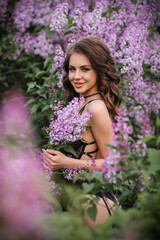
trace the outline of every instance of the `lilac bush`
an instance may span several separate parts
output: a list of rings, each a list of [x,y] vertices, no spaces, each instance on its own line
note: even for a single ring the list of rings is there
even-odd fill
[[[120,137],[119,143],[124,144],[124,160],[131,150],[139,156],[144,156],[146,152],[146,146],[143,142],[143,139],[146,135],[153,134],[155,129],[151,117],[152,112],[158,114],[160,107],[160,85],[158,81],[159,71],[159,35],[157,29],[160,19],[158,13],[160,9],[160,3],[156,1],[138,1],[134,2],[130,0],[124,1],[103,0],[99,1],[59,1],[37,1],[29,0],[27,9],[23,6],[25,1],[21,0],[16,3],[12,16],[17,33],[13,39],[20,45],[19,54],[24,50],[27,54],[31,53],[38,54],[54,63],[50,67],[50,74],[53,78],[49,84],[47,78],[48,90],[50,93],[53,88],[53,94],[55,97],[56,86],[63,90],[62,82],[63,78],[63,63],[66,55],[66,51],[72,42],[84,36],[95,36],[101,39],[108,46],[115,61],[122,80],[122,88],[123,100],[127,109],[126,118],[129,118],[130,126],[133,130],[132,136],[125,144]],[[50,126],[50,136],[51,140],[50,144],[55,143],[57,144],[64,141],[63,136],[68,136],[64,125],[63,130],[60,135],[60,126],[61,122],[55,121],[53,115],[53,120]],[[35,27],[35,35],[27,32],[31,26]],[[122,127],[124,138],[128,136],[127,129]],[[55,133],[54,124],[60,124]],[[115,161],[117,164],[122,153],[118,153],[120,154]],[[40,29],[38,33],[36,29],[38,25]],[[49,30],[49,37],[45,32]],[[132,138],[136,141],[131,144]],[[68,129],[73,129],[70,125]],[[55,139],[58,135],[58,140]],[[49,56],[52,52],[54,54]],[[59,118],[63,116],[59,115]]]

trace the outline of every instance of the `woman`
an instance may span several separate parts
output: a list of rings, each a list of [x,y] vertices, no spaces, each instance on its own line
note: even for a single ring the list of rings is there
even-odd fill
[[[58,151],[52,150],[43,150],[44,156],[44,165],[46,168],[54,170],[66,167],[72,169],[86,166],[89,171],[93,170],[92,157],[94,157],[96,167],[100,172],[102,169],[102,164],[108,153],[108,148],[105,146],[111,142],[113,135],[112,122],[114,121],[114,117],[118,114],[118,108],[121,102],[118,88],[119,78],[116,74],[114,62],[106,45],[100,40],[94,37],[85,37],[74,43],[68,51],[64,64],[64,69],[66,73],[64,77],[64,89],[65,89],[68,101],[72,100],[75,97],[83,96],[85,100],[83,105],[80,110],[80,114],[83,112],[90,112],[92,116],[88,123],[89,127],[82,135],[82,138],[86,141],[80,141],[74,145],[76,151],[78,155],[79,160],[65,156],[65,155]],[[87,225],[93,228],[98,224],[104,223],[112,212],[113,200],[114,200],[112,196],[107,195],[101,197],[97,205],[97,215],[95,223],[85,213],[85,221]]]

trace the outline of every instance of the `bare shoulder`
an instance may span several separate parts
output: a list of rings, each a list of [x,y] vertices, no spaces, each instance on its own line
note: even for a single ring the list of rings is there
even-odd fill
[[[104,102],[104,101],[99,99],[99,100],[92,101],[92,102],[87,105],[87,109],[85,109],[89,112],[93,114],[91,115],[104,114],[109,114],[106,106]]]

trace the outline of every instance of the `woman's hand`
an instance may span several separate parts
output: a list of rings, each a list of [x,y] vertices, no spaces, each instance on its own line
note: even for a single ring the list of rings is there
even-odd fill
[[[43,149],[42,150],[44,154],[44,160],[43,164],[46,169],[51,170],[55,170],[60,169],[66,167],[67,167],[67,160],[68,158],[63,154],[59,151],[48,149],[47,150]]]

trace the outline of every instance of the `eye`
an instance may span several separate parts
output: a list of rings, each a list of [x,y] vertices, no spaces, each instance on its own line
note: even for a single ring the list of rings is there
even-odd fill
[[[87,68],[83,68],[82,71],[85,72],[89,71],[91,69]]]
[[[69,71],[71,72],[75,71],[75,68],[73,67],[69,67]]]

